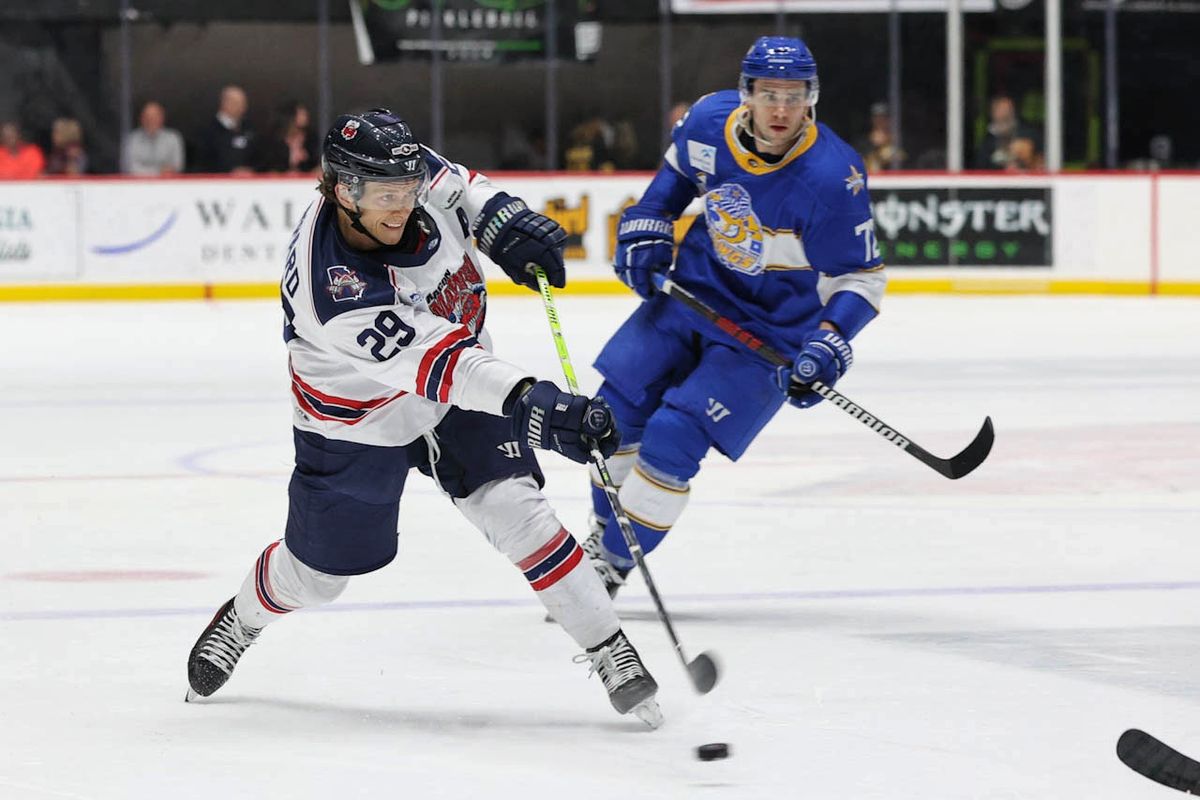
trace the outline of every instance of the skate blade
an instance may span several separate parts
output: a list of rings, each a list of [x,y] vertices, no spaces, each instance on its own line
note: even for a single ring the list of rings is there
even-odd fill
[[[653,730],[657,730],[664,722],[664,716],[659,705],[654,697],[650,697],[634,706],[630,711],[638,718]]]
[[[185,702],[191,703],[196,701],[202,699],[202,696],[200,695],[190,688],[189,688],[185,696]]]

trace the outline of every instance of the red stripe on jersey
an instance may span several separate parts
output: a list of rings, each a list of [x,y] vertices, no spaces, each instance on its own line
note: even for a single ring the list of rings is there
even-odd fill
[[[437,185],[445,176],[449,171],[446,167],[442,167],[432,180],[430,184],[431,189],[437,186]]]
[[[527,571],[536,565],[560,547],[570,534],[561,526],[557,533],[545,544],[532,554],[516,564],[523,571]]]
[[[291,389],[293,394],[302,410],[309,415],[323,421],[335,421],[342,422],[346,424],[354,424],[362,419],[361,417],[356,420],[349,421],[326,415],[316,410],[308,401],[298,386],[293,382]]]
[[[577,545],[573,551],[563,563],[553,570],[530,584],[534,591],[542,591],[554,585],[579,564],[583,556],[583,549]]]
[[[448,361],[443,373],[438,394],[438,401],[444,403],[449,403],[449,395],[453,382],[453,373],[459,359],[464,351],[471,348],[464,347],[456,350],[450,354]],[[472,346],[478,348],[478,345]]]
[[[307,383],[297,374],[290,364],[289,368],[293,383],[293,392],[297,387],[324,403],[349,409],[370,411],[408,393],[403,390],[392,396],[363,401],[339,397],[323,393]]]
[[[428,398],[429,394],[424,389],[431,369],[438,358],[443,352],[455,343],[470,336],[470,332],[466,328],[460,327],[449,334],[430,348],[425,354],[420,363],[417,374],[415,384],[418,393]]]

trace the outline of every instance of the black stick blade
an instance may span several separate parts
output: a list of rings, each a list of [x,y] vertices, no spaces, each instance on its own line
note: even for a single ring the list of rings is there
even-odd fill
[[[1200,794],[1200,763],[1186,756],[1150,735],[1138,729],[1128,729],[1120,736],[1116,748],[1118,758],[1131,769],[1160,784],[1191,794]]]
[[[687,664],[688,673],[697,692],[705,695],[713,689],[719,678],[719,670],[715,660],[708,651],[701,653],[694,659]]]
[[[961,452],[949,460],[947,476],[952,479],[958,479],[968,474],[980,465],[989,455],[994,442],[994,431],[993,424],[989,416],[972,442]]]

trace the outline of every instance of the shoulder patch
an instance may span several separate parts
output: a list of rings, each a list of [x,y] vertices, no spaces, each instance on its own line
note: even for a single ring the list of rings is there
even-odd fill
[[[687,143],[688,160],[693,168],[715,176],[716,147],[689,139]]]
[[[350,267],[342,265],[336,265],[327,268],[328,284],[326,288],[334,302],[341,302],[349,300],[360,300],[366,291],[367,283]]]

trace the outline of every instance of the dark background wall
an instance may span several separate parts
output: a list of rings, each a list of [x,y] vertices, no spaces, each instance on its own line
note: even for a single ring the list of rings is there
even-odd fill
[[[306,102],[315,112],[317,96],[317,31],[310,4],[245,2],[243,11],[254,19],[161,22],[148,12],[132,25],[134,103],[156,98],[168,108],[169,124],[190,136],[214,111],[220,86],[240,83],[249,93],[251,123],[265,133],[276,108],[288,98]],[[5,19],[0,27],[0,119],[20,119],[34,138],[44,140],[55,115],[80,117],[97,171],[115,166],[118,130],[119,34],[113,13],[117,0],[49,1],[21,7],[46,13],[39,19]],[[1200,74],[1194,43],[1200,39],[1200,14],[1121,14],[1121,160],[1144,156],[1151,135],[1171,134],[1179,163],[1190,166],[1200,160],[1200,141],[1192,131]],[[638,143],[627,167],[653,167],[662,150],[658,20],[644,11],[603,23],[603,46],[595,63],[561,62],[558,71],[560,145],[566,145],[572,127],[591,116],[630,124]],[[445,64],[445,151],[451,157],[486,169],[501,164],[508,142],[544,130],[544,66],[539,62],[501,65]],[[871,103],[886,99],[888,74],[887,16],[857,14],[791,15],[785,18],[782,33],[803,36],[817,55],[823,87],[818,116],[853,143],[865,133]],[[938,168],[945,134],[944,14],[905,14],[902,23],[902,129],[911,164]],[[408,117],[420,135],[430,135],[429,65],[414,61],[364,67],[358,63],[345,4],[331,0],[332,97],[335,111],[387,104]],[[735,85],[740,58],[755,36],[777,32],[778,18],[769,17],[675,16],[672,21],[672,96],[682,101]],[[1000,42],[1037,42],[1042,29],[1041,2],[1014,11],[967,15],[967,150],[971,150],[985,111],[974,90],[1012,92],[1035,116],[1041,103],[1040,52],[1031,53],[1025,73],[988,71],[977,81],[980,55]],[[1103,16],[1068,1],[1063,33],[1084,48],[1066,73],[1068,162],[1097,165],[1086,151],[1087,137],[1099,131],[1108,99],[1091,79],[1103,51]],[[279,7],[304,10],[290,21],[261,21]],[[187,5],[195,16],[210,6],[190,1],[180,6],[163,5],[157,17]]]

